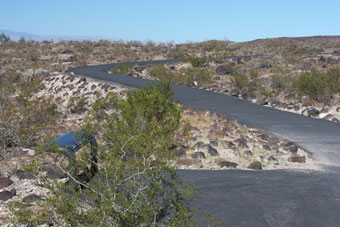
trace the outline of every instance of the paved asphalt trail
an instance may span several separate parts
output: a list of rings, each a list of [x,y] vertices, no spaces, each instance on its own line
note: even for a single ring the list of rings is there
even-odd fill
[[[212,92],[178,85],[174,85],[174,98],[184,105],[199,109],[217,112],[248,126],[257,128],[277,136],[294,142],[307,150],[316,163],[322,167],[322,171],[301,171],[289,170],[257,171],[228,170],[210,171],[202,170],[196,171],[182,170],[178,172],[181,177],[198,185],[200,190],[197,200],[194,204],[203,208],[196,213],[197,219],[204,227],[204,210],[207,210],[226,226],[273,226],[277,227],[284,226],[311,226],[320,227],[325,226],[340,227],[340,124],[318,119],[314,119],[291,113],[277,110],[273,108],[261,106],[233,97]],[[121,75],[108,74],[107,71],[118,64],[109,64],[96,66],[88,66],[67,70],[76,74],[101,80],[114,82],[130,87],[139,88],[153,81]],[[160,60],[154,61],[137,62],[141,65],[177,62],[180,60]],[[135,65],[138,63],[117,63],[122,64]]]

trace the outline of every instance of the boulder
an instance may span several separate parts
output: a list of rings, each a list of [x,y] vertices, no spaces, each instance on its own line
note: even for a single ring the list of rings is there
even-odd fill
[[[181,158],[182,157],[186,157],[186,150],[182,148],[181,148],[174,150],[174,152],[175,156]]]
[[[262,166],[261,162],[257,161],[255,161],[251,163],[248,167],[249,169],[258,170],[262,170]]]
[[[206,159],[206,157],[204,153],[200,151],[198,152],[196,152],[191,155],[192,158],[195,159]]]
[[[210,143],[211,145],[217,147],[218,146],[218,142],[215,140],[211,140]]]
[[[229,95],[232,96],[238,97],[240,93],[241,92],[237,89],[234,89],[230,91]]]
[[[318,117],[320,113],[319,111],[313,108],[308,110],[307,111],[307,116],[310,117]]]
[[[220,160],[222,161],[218,161],[218,163],[217,163],[219,167],[223,168],[224,167],[231,168],[235,168],[239,165],[236,163],[224,160]]]
[[[32,204],[33,203],[37,201],[41,200],[41,196],[35,194],[31,194],[23,198],[23,202],[26,203]]]
[[[14,192],[6,191],[7,190],[0,192],[0,201],[4,201],[3,202],[8,200],[12,198],[12,197],[16,195],[12,193]]]
[[[21,170],[17,170],[15,173],[15,174],[20,180],[27,179],[33,179],[37,178],[31,173],[26,171]]]
[[[218,156],[219,154],[217,150],[210,145],[208,145],[208,153],[212,156]]]
[[[66,177],[62,170],[58,167],[54,165],[50,166],[47,170],[46,176],[51,179],[62,179]]]
[[[216,69],[216,73],[220,75],[229,74],[233,73],[232,67],[231,66],[221,65],[222,66],[218,66]]]
[[[6,188],[7,187],[12,184],[13,184],[13,181],[12,181],[8,178],[1,177],[0,180],[0,189]]]

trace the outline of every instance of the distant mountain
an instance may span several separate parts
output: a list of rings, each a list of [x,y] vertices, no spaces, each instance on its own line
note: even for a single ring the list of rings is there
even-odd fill
[[[16,41],[17,41],[22,37],[24,37],[26,41],[27,40],[32,40],[40,42],[45,40],[57,42],[62,41],[71,41],[69,40],[81,41],[85,40],[92,41],[107,40],[114,41],[118,41],[119,39],[111,37],[97,36],[70,36],[50,35],[44,36],[23,32],[17,32],[9,30],[0,29],[0,34],[4,33],[5,35],[9,36],[11,40]]]

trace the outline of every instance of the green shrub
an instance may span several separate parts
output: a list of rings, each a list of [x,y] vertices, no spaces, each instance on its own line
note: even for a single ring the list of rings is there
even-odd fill
[[[163,223],[167,226],[195,226],[192,216],[188,213],[190,209],[185,205],[185,200],[191,196],[191,189],[178,179],[173,163],[174,157],[170,149],[175,141],[175,133],[180,124],[181,114],[181,108],[169,98],[172,93],[170,84],[163,83],[137,90],[127,96],[125,101],[120,99],[113,95],[109,103],[114,103],[117,112],[113,113],[101,124],[96,123],[96,127],[90,127],[103,135],[104,141],[101,149],[105,151],[98,154],[98,163],[99,169],[96,176],[90,184],[76,181],[74,176],[68,174],[69,178],[76,184],[80,185],[82,189],[77,191],[73,190],[73,185],[49,181],[42,179],[43,186],[51,190],[52,196],[41,201],[38,206],[43,208],[40,213],[24,212],[27,207],[13,207],[12,211],[14,215],[13,222],[23,224],[34,225],[38,223],[52,223],[61,225],[80,226],[154,226]]]
[[[235,74],[234,76],[233,74],[232,81],[232,85],[238,89],[242,90],[244,89],[248,89],[249,85],[249,79],[247,75],[243,74]]]
[[[17,77],[17,73],[9,72],[0,75],[0,146],[5,148],[8,147],[18,146],[29,147],[36,145],[40,138],[41,138],[44,127],[55,122],[59,115],[57,110],[57,106],[49,99],[32,99],[33,92],[40,87],[40,82],[36,80],[24,80],[23,78]]]
[[[162,81],[166,81],[172,83],[182,84],[187,85],[192,85],[195,80],[199,86],[202,85],[207,84],[211,82],[211,75],[208,71],[204,69],[194,68],[189,68],[182,70],[178,72],[173,72],[168,68],[163,65],[154,65],[150,67],[149,71],[150,75],[157,78]]]
[[[110,72],[114,74],[135,74],[135,71],[132,66],[126,65],[117,65],[119,66],[115,66],[115,68],[111,69]]]
[[[194,67],[202,67],[206,64],[208,59],[207,58],[206,56],[199,57],[199,56],[192,55],[188,55],[183,58],[183,62],[185,62],[192,63],[190,64]]]
[[[293,80],[292,89],[300,96],[306,96],[312,99],[316,99],[319,101],[328,101],[333,93],[340,92],[340,70],[335,68],[334,68],[329,70],[329,71],[325,73],[314,70],[310,72],[305,72],[299,75],[299,76],[294,82]]]

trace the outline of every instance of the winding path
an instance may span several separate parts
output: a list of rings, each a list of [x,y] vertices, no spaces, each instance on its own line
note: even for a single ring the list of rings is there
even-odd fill
[[[236,170],[218,171],[178,171],[179,175],[199,186],[200,192],[196,203],[203,208],[195,214],[200,224],[204,217],[203,210],[207,209],[219,220],[224,222],[226,226],[318,226],[340,226],[340,124],[324,120],[310,118],[300,115],[254,104],[234,97],[208,91],[177,85],[173,85],[175,99],[185,106],[190,106],[196,109],[207,110],[220,113],[250,127],[257,128],[274,135],[294,142],[305,149],[317,164],[322,167],[323,171],[302,171],[286,170],[264,171],[257,172]],[[67,70],[75,74],[100,80],[118,83],[130,87],[139,88],[153,81],[127,76],[107,73],[108,70],[119,64],[136,65],[143,65],[180,62],[178,60],[161,60],[155,61],[133,62],[81,67]]]

